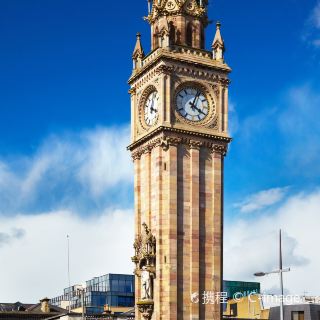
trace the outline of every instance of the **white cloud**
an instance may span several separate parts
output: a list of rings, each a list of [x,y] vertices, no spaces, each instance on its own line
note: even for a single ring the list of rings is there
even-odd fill
[[[120,182],[127,182],[132,180],[133,174],[132,167],[130,164],[130,157],[128,152],[126,152],[126,148],[129,143],[129,128],[126,128],[120,132],[117,130],[99,130],[93,133],[91,132],[85,134],[85,139],[87,140],[88,148],[84,157],[85,160],[81,166],[80,171],[80,177],[84,185],[88,184],[93,195],[100,196],[106,188],[113,186]]]
[[[306,27],[304,31],[303,37],[302,37],[304,41],[306,41],[317,49],[319,47],[320,37],[320,32],[319,34],[320,28],[320,1],[318,1],[312,11],[308,19],[307,20]]]
[[[126,148],[130,140],[129,127],[116,128],[100,128],[84,131],[77,134],[66,134],[47,138],[37,149],[35,153],[27,158],[21,157],[12,162],[1,160],[0,165],[0,213],[4,214],[29,211],[37,211],[44,206],[44,210],[56,210],[58,205],[62,207],[74,207],[81,203],[83,207],[91,201],[97,203],[101,202],[102,206],[106,206],[107,192],[113,188],[123,189],[133,183],[133,174],[131,158]]]
[[[314,176],[316,174],[320,173],[320,146],[318,137],[320,136],[320,115],[318,111],[320,103],[320,96],[316,89],[309,85],[305,85],[293,89],[289,92],[286,102],[286,108],[283,108],[281,113],[279,113],[278,124],[279,127],[283,136],[284,141],[282,150],[285,160],[292,172],[301,174]]]
[[[318,2],[313,10],[311,17],[312,22],[315,28],[320,29],[320,2]]]
[[[1,265],[0,282],[0,302],[14,302],[18,300],[29,303],[33,303],[46,296],[52,297],[62,294],[62,289],[68,286],[67,273],[67,244],[66,235],[70,234],[71,280],[72,284],[81,283],[93,277],[108,273],[127,273],[132,274],[133,266],[130,258],[133,254],[132,248],[134,227],[132,210],[123,210],[111,211],[105,210],[101,215],[82,219],[75,213],[68,211],[53,212],[29,216],[21,215],[13,217],[0,218],[1,230],[6,230],[0,234],[0,249]],[[1,238],[7,240],[1,246]],[[2,238],[1,235],[7,235]]]
[[[274,188],[266,190],[261,191],[255,194],[251,195],[241,203],[235,205],[235,207],[238,207],[242,213],[249,213],[266,208],[267,207],[275,204],[282,200],[286,194],[288,190],[288,186],[283,188]]]
[[[279,254],[278,243],[278,231],[281,227],[284,233],[283,240],[284,262],[285,267],[292,267],[291,272],[287,273],[284,278],[286,289],[292,294],[301,294],[306,290],[310,294],[319,295],[319,282],[320,258],[316,249],[320,240],[319,228],[320,222],[319,210],[320,204],[320,191],[316,190],[309,194],[299,194],[292,196],[279,207],[274,215],[265,215],[261,216],[257,219],[239,220],[226,223],[225,240],[225,278],[240,280],[256,280],[261,281],[264,290],[270,290],[274,287],[278,287],[279,280],[277,275],[272,275],[261,278],[255,278],[252,276],[254,272],[263,271],[271,271],[278,268],[278,258]]]
[[[0,232],[0,247],[7,245],[16,240],[23,238],[25,234],[25,230],[23,229],[18,229],[13,227],[12,229],[7,232]]]
[[[62,294],[62,290],[68,285],[67,278],[66,234],[71,235],[71,283],[81,283],[90,278],[107,273],[132,273],[133,267],[131,261],[134,225],[132,210],[125,210],[132,207],[130,196],[125,192],[122,201],[108,194],[114,192],[127,191],[126,187],[131,186],[133,181],[132,161],[126,147],[130,142],[129,127],[115,127],[113,128],[98,128],[77,133],[68,133],[49,137],[28,157],[18,157],[0,160],[0,255],[1,263],[0,284],[0,302],[11,302],[19,300],[26,302],[36,302],[45,296],[51,297]],[[122,209],[105,209],[117,207]]]

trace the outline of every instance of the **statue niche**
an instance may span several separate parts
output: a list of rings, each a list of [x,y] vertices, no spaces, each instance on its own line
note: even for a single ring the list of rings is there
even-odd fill
[[[134,244],[135,256],[131,258],[135,265],[135,269],[134,271],[135,275],[141,278],[141,295],[140,299],[137,303],[138,308],[142,315],[144,319],[149,320],[151,319],[154,307],[153,294],[153,281],[156,275],[156,239],[151,232],[146,223],[142,223],[143,229],[141,234],[136,237]]]

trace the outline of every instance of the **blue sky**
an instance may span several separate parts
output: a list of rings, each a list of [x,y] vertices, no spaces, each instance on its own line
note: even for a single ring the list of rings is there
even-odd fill
[[[1,0],[0,6],[0,218],[2,225],[0,232],[0,254],[10,259],[27,243],[31,250],[41,250],[27,236],[48,223],[54,214],[70,222],[70,226],[42,241],[48,245],[55,241],[61,245],[57,250],[63,251],[63,236],[83,220],[88,219],[109,219],[109,228],[116,228],[118,219],[111,219],[117,212],[124,216],[130,230],[132,203],[132,166],[125,148],[129,141],[130,112],[127,80],[130,75],[132,65],[131,56],[137,31],[141,31],[144,50],[149,51],[149,27],[142,19],[147,9],[147,1],[127,1],[117,2],[97,0],[30,0]],[[260,237],[265,234],[271,239],[280,226],[287,228],[288,256],[296,257],[290,262],[298,268],[320,266],[317,258],[303,256],[306,235],[294,226],[290,229],[285,219],[289,209],[298,216],[297,208],[310,208],[304,214],[309,214],[313,225],[320,198],[319,192],[320,180],[320,115],[318,109],[320,105],[320,3],[315,0],[224,1],[217,0],[209,4],[209,19],[222,21],[222,31],[227,47],[226,60],[233,69],[230,91],[231,109],[231,133],[234,139],[226,159],[225,182],[227,252],[234,256],[241,246],[234,248],[234,241],[244,244],[249,239],[260,243],[259,234],[248,229],[261,228],[266,218],[278,223],[260,231]],[[118,265],[106,263],[103,269],[94,267],[75,272],[74,281],[83,281],[90,277],[118,269]],[[57,294],[64,283],[61,279],[60,287],[52,285],[48,293],[41,287],[33,293],[32,298]],[[228,277],[247,278],[252,272],[249,266],[237,273],[226,268]],[[207,28],[207,49],[214,37],[214,23]],[[263,266],[273,268],[277,260],[273,256]],[[239,236],[235,241],[231,233],[235,234],[241,229],[248,237]],[[302,291],[302,285],[290,284],[290,290]],[[122,272],[131,272],[130,260]],[[60,280],[63,269],[62,265],[56,276]],[[273,289],[271,279],[264,287]],[[76,242],[82,236],[74,230]],[[8,298],[0,291],[0,299]],[[18,296],[13,290],[9,298]],[[101,247],[93,241],[91,247]],[[21,298],[28,298],[25,292]],[[127,248],[125,243],[118,244]]]

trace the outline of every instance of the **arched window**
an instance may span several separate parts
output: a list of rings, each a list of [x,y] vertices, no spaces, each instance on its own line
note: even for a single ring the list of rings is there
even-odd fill
[[[192,23],[189,22],[187,25],[186,32],[186,45],[192,47],[193,43],[193,28]]]
[[[169,26],[169,43],[170,45],[174,45],[176,42],[176,34],[175,27],[172,21],[171,23],[170,21]]]
[[[201,35],[200,33],[201,44],[200,45],[201,49],[204,49],[205,47],[205,32],[204,27],[205,26],[201,25],[200,31]]]
[[[153,50],[157,49],[159,46],[159,31],[157,26],[153,34]]]

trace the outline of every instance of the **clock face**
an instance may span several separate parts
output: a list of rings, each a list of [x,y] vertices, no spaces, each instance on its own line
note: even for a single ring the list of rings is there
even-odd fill
[[[203,120],[208,114],[209,110],[209,105],[208,101],[202,91],[197,88],[187,87],[180,91],[177,95],[176,102],[176,106],[177,110],[181,116],[190,121],[194,121],[195,122]]]
[[[149,126],[151,126],[155,124],[158,118],[159,108],[159,95],[157,91],[153,91],[148,97],[145,104],[144,111],[144,115],[145,123]]]

